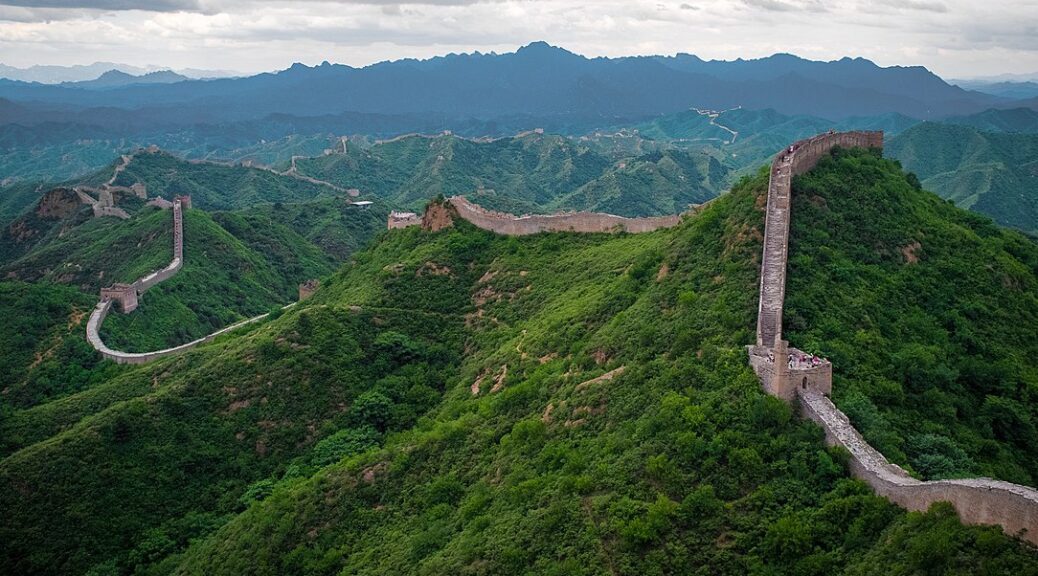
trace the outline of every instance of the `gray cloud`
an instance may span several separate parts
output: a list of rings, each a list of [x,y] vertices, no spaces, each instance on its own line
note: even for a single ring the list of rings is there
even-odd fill
[[[904,10],[910,10],[940,13],[944,13],[948,12],[948,7],[943,3],[938,1],[924,0],[879,0],[878,3],[887,6]]]
[[[816,12],[823,12],[827,10],[825,6],[820,0],[742,0],[747,7],[763,9],[768,11],[781,12],[809,11]]]
[[[252,1],[220,0],[0,0],[0,7],[7,6],[30,8],[75,9],[114,11],[137,10],[155,12],[164,12],[185,11],[207,13],[218,13],[221,8],[228,9],[239,8],[252,4],[274,4],[279,0],[256,0]],[[506,0],[309,0],[315,3],[330,3],[350,5],[384,6],[392,13],[397,13],[400,6],[405,4],[435,6],[462,6],[480,3],[501,2]]]
[[[0,5],[15,6],[31,8],[55,8],[70,9],[119,10],[170,11],[199,11],[203,8],[197,0],[146,0],[142,1],[136,0],[0,0]]]

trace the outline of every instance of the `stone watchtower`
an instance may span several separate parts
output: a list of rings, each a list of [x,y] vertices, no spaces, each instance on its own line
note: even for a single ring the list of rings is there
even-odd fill
[[[108,300],[118,302],[122,313],[130,313],[138,307],[138,295],[136,286],[131,284],[117,283],[111,286],[101,289],[100,294],[101,300]]]
[[[182,209],[187,210],[192,208],[192,199],[191,195],[178,195],[174,199],[180,201]]]

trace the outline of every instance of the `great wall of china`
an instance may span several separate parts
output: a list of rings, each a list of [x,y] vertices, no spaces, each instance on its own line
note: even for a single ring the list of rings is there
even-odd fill
[[[811,169],[835,147],[883,148],[883,132],[831,132],[797,142],[779,154],[773,162],[768,186],[756,343],[748,347],[749,361],[767,393],[797,405],[802,415],[819,424],[825,432],[827,443],[843,447],[850,455],[849,467],[852,475],[864,481],[878,494],[909,510],[926,511],[934,502],[951,502],[964,524],[1000,525],[1006,533],[1017,536],[1033,544],[1038,544],[1038,489],[987,478],[923,481],[915,479],[868,444],[843,413],[829,399],[832,387],[832,364],[789,347],[782,337],[782,327],[793,177]],[[571,231],[582,232],[646,232],[679,224],[681,217],[632,218],[590,213],[518,216],[491,211],[477,206],[462,197],[453,197],[448,200],[460,217],[483,229],[506,235],[525,235],[543,232]],[[410,213],[394,213],[389,222],[390,229],[425,223],[422,216]]]
[[[951,502],[963,523],[1000,525],[1006,532],[1038,545],[1038,489],[987,478],[928,481],[916,480],[868,444],[843,413],[829,400],[832,386],[832,365],[824,360],[808,363],[784,362],[789,355],[803,355],[782,339],[782,328],[793,177],[808,171],[835,147],[883,148],[883,132],[832,132],[795,143],[776,157],[771,168],[767,197],[756,343],[747,347],[750,361],[766,392],[797,405],[802,415],[819,424],[824,429],[827,443],[845,448],[850,455],[849,468],[854,476],[864,481],[877,493],[907,509],[921,511],[938,501]],[[483,209],[458,196],[448,200],[460,216],[480,228],[505,235],[527,235],[542,232],[647,232],[679,224],[681,215],[645,218],[628,218],[607,214],[581,213],[517,216]],[[251,318],[189,343],[164,350],[142,353],[129,353],[108,349],[99,336],[100,325],[117,300],[125,313],[134,310],[140,293],[177,273],[183,262],[182,210],[189,199],[179,197],[173,202],[174,226],[174,257],[169,266],[128,285],[119,283],[101,291],[101,299],[86,325],[88,341],[105,357],[120,363],[141,363],[185,350],[236,328],[264,318],[267,314]],[[420,216],[408,213],[394,213],[388,224],[390,229],[423,223]],[[306,295],[316,287],[307,284]]]
[[[505,235],[528,235],[543,232],[559,232],[568,231],[585,233],[623,231],[631,233],[641,233],[674,226],[680,223],[681,215],[672,215],[656,217],[631,218],[601,213],[580,212],[543,215],[531,215],[517,216],[488,210],[473,204],[461,196],[450,197],[449,201],[461,217],[482,229]]]
[[[829,400],[832,384],[832,365],[827,361],[802,367],[795,362],[791,365],[785,361],[789,354],[800,355],[800,351],[790,348],[782,338],[782,327],[792,188],[792,178],[809,170],[835,147],[883,148],[882,132],[849,132],[823,134],[794,144],[775,158],[771,171],[768,190],[756,345],[748,346],[750,362],[767,392],[798,405],[802,415],[817,423],[824,429],[827,443],[845,448],[850,454],[849,466],[853,475],[866,483],[878,494],[909,510],[926,511],[932,503],[943,501],[951,503],[964,523],[1000,525],[1007,534],[1016,535],[1033,544],[1038,544],[1038,489],[987,478],[923,481],[915,479],[868,444],[842,412]]]
[[[622,231],[630,233],[642,233],[675,226],[680,223],[682,215],[672,215],[653,217],[632,218],[603,213],[579,212],[566,213],[525,215],[519,216],[485,209],[470,202],[462,196],[455,196],[447,199],[461,218],[482,229],[505,235],[519,236],[550,232],[608,233]],[[423,216],[414,213],[393,211],[390,215],[387,224],[388,229],[402,228],[422,224]]]
[[[196,340],[174,347],[142,353],[134,353],[115,350],[107,346],[100,336],[100,329],[102,324],[114,305],[118,303],[121,312],[130,313],[137,307],[140,294],[175,275],[182,267],[184,258],[183,251],[183,210],[190,209],[190,197],[177,196],[171,204],[173,216],[173,257],[169,265],[160,270],[152,272],[130,284],[117,284],[101,289],[101,296],[87,323],[86,332],[88,343],[104,357],[120,364],[142,364],[166,356],[181,352],[213,339],[220,335],[240,327],[266,318],[270,313],[265,313],[233,324]],[[301,299],[310,295],[316,288],[316,281],[309,281],[300,287]],[[283,308],[288,308],[296,304],[292,303]]]

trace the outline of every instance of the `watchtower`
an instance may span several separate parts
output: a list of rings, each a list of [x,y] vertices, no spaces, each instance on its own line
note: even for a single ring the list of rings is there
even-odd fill
[[[121,313],[130,313],[138,307],[138,294],[136,286],[130,284],[116,283],[108,287],[102,288],[100,292],[100,296],[101,300],[111,300],[119,303]]]

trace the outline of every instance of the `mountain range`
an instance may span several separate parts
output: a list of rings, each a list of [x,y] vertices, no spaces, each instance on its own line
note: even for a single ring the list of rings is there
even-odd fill
[[[153,66],[143,67],[111,62],[97,62],[87,65],[73,65],[69,66],[51,65],[34,65],[23,68],[0,64],[0,78],[28,82],[35,82],[43,84],[54,84],[86,82],[96,80],[102,76],[114,71],[131,76],[144,76],[164,69]],[[240,75],[230,71],[187,68],[176,71],[185,77],[198,79],[236,76]]]
[[[772,108],[784,114],[810,114],[830,119],[896,113],[922,119],[968,114],[1013,101],[952,86],[922,67],[881,67],[861,58],[818,63],[782,53],[759,60],[707,61],[685,54],[669,57],[589,58],[537,41],[509,54],[455,54],[423,60],[405,59],[358,68],[325,63],[311,68],[297,63],[286,70],[243,78],[183,81],[170,84],[138,84],[99,91],[78,87],[0,81],[0,96],[30,110],[5,121],[9,122],[38,122],[36,112],[60,110],[69,115],[65,121],[90,122],[100,108],[110,110],[117,126],[125,116],[167,124],[213,123],[263,118],[275,113],[303,116],[335,115],[346,112],[385,115],[417,115],[450,123],[473,118],[486,120],[516,116],[592,121],[602,124],[680,111],[692,107],[724,109],[740,106],[753,109]]]

